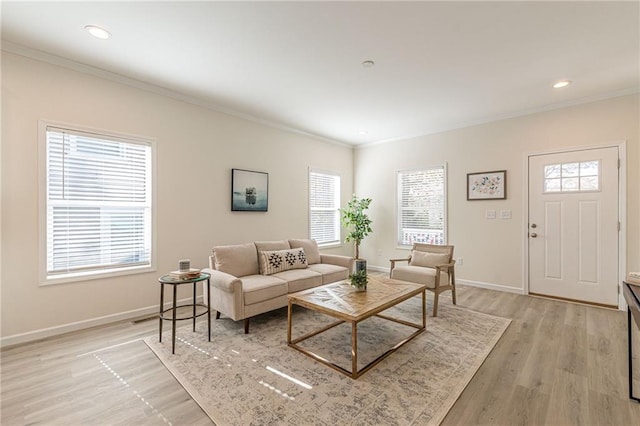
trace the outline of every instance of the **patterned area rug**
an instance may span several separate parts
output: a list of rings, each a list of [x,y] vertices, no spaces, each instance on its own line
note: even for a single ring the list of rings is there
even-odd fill
[[[176,338],[176,355],[171,355],[171,332],[163,333],[163,342],[159,344],[157,336],[144,339],[147,344],[193,398],[217,425],[395,425],[436,425],[440,423],[507,328],[510,320],[455,307],[445,296],[439,304],[439,317],[427,317],[427,330],[399,349],[356,380],[350,378],[286,346],[287,314],[284,308],[252,319],[250,334],[244,336],[242,323],[223,318],[212,321],[212,341],[206,340],[206,322],[199,318],[196,333],[192,332],[191,325],[178,328]],[[360,368],[416,330],[375,316],[358,325],[358,363]],[[301,343],[305,347],[350,370],[351,329],[349,325],[342,324]],[[331,322],[331,318],[294,306],[294,338]],[[419,295],[389,310],[384,314],[420,323],[421,303]]]

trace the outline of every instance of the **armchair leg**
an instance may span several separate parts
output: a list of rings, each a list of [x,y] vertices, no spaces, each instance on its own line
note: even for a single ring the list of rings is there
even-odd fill
[[[250,320],[249,318],[245,318],[244,321],[244,334],[248,334],[249,332],[249,326]]]
[[[438,306],[439,292],[434,292],[433,312],[433,317],[437,317],[437,310]]]
[[[215,319],[220,319],[221,314],[220,311],[216,311],[216,314]]]
[[[452,296],[452,300],[454,305],[456,305],[456,295],[455,276],[455,271],[452,267],[451,269],[451,276]]]

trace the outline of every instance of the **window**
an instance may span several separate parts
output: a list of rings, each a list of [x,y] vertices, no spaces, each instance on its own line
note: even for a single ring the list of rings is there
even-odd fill
[[[592,161],[552,164],[544,166],[544,193],[569,192],[598,191],[600,188],[599,174],[600,164],[599,160]]]
[[[397,192],[398,196],[397,209],[398,226],[397,243],[401,246],[410,246],[414,243],[445,244],[446,200],[446,181],[445,166],[437,166],[421,170],[409,171],[400,171],[397,175]]]
[[[310,170],[309,174],[310,224],[310,238],[315,239],[319,245],[339,244],[340,240],[340,176],[335,173]]]
[[[151,143],[147,141],[133,140],[45,125],[46,157],[45,185],[46,219],[46,280],[82,278],[92,275],[135,270],[152,266],[152,220]]]

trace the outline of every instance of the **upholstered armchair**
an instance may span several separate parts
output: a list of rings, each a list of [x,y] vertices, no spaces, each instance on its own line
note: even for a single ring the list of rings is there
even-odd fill
[[[454,247],[450,245],[434,245],[430,244],[414,243],[411,254],[408,258],[396,259],[390,259],[391,265],[390,278],[398,280],[407,281],[426,285],[427,290],[434,292],[433,316],[436,317],[437,313],[439,294],[444,291],[451,290],[452,294],[453,304],[456,305],[455,273],[454,269],[455,261],[453,258],[453,253]],[[399,262],[407,262],[407,265],[395,265]]]

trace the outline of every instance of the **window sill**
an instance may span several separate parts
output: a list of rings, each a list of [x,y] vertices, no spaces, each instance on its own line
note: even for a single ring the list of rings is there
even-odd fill
[[[328,244],[318,245],[318,248],[322,250],[322,249],[326,249],[337,248],[343,247],[344,244],[340,243],[330,243]]]
[[[70,283],[101,279],[114,277],[147,273],[156,271],[155,265],[151,265],[147,266],[140,266],[125,268],[111,269],[87,272],[80,272],[58,275],[50,277],[46,277],[41,280],[40,286],[45,286]]]

